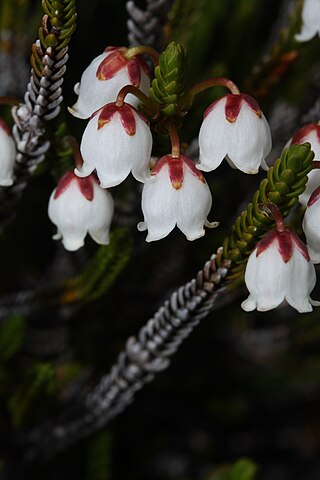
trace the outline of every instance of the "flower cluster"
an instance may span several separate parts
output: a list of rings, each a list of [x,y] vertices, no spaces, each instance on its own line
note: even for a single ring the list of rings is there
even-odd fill
[[[205,227],[216,227],[219,222],[209,222],[208,218],[212,205],[212,196],[208,185],[201,171],[209,172],[215,170],[224,159],[233,167],[247,174],[256,174],[260,167],[267,170],[266,158],[271,149],[271,132],[267,121],[256,101],[249,94],[241,93],[235,84],[227,79],[210,79],[196,85],[185,93],[173,61],[166,63],[171,54],[172,47],[159,63],[157,55],[148,48],[140,46],[129,49],[122,47],[109,47],[90,64],[75,87],[79,99],[69,111],[78,118],[89,118],[81,141],[78,161],[75,169],[66,173],[50,197],[49,216],[59,229],[54,238],[61,238],[66,250],[76,250],[82,246],[87,232],[98,243],[107,244],[113,209],[112,197],[107,190],[122,183],[131,172],[136,180],[143,183],[142,198],[143,221],[138,224],[139,231],[147,231],[146,242],[156,241],[165,237],[177,226],[190,241],[197,239],[205,234]],[[313,192],[314,188],[320,184],[320,175],[314,169],[309,175],[308,187],[299,200],[308,207],[303,226],[307,240],[306,247],[294,232],[284,226],[281,215],[274,205],[269,207],[276,220],[276,228],[268,233],[255,247],[248,260],[245,279],[250,295],[241,305],[245,311],[256,309],[263,311],[274,308],[285,300],[300,312],[309,312],[316,303],[309,298],[316,281],[313,262],[320,262],[318,206],[320,202],[320,188]],[[185,155],[181,146],[177,126],[197,93],[214,86],[227,87],[230,92],[210,105],[206,110],[199,133],[199,161],[196,163]],[[317,160],[320,154],[320,125],[310,124],[298,131],[288,143],[293,144],[311,143]],[[161,156],[151,168],[154,130],[170,138],[171,152]],[[150,72],[142,54],[149,54],[155,64],[155,79],[150,86]]]
[[[258,105],[252,97],[240,93],[237,87],[228,80],[226,86],[232,84],[231,92],[210,106],[205,113],[199,136],[200,160],[197,165],[181,152],[179,136],[173,121],[162,113],[163,106],[146,95],[150,84],[147,65],[141,58],[141,53],[151,53],[137,46],[132,49],[109,47],[97,57],[84,72],[75,89],[79,99],[69,111],[79,118],[90,118],[82,138],[80,147],[83,163],[74,170],[76,177],[85,178],[95,172],[102,189],[118,186],[132,172],[135,179],[143,183],[142,206],[144,221],[139,223],[138,230],[148,230],[147,241],[154,241],[166,237],[176,225],[186,236],[188,240],[195,240],[205,234],[204,226],[211,227],[217,226],[217,222],[210,223],[207,218],[212,205],[212,198],[208,185],[199,170],[214,171],[225,157],[232,166],[246,173],[257,173],[260,166],[266,167],[265,158],[271,148],[271,136],[268,124]],[[150,161],[153,144],[152,129],[157,121],[170,136],[172,151],[158,160],[150,172]],[[146,108],[148,118],[137,109],[138,99]],[[174,110],[179,111],[178,103]],[[157,82],[158,96],[160,88]],[[174,91],[170,83],[169,88]]]

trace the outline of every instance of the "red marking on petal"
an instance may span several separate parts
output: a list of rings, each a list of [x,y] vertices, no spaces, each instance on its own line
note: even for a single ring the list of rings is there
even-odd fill
[[[166,155],[166,156],[161,157],[157,162],[155,166],[153,168],[151,172],[151,175],[157,175],[163,167],[165,165],[171,160],[171,156],[170,155]]]
[[[198,178],[201,182],[205,184],[206,182],[206,181],[203,175],[199,169],[197,169],[193,161],[187,157],[182,155],[181,158],[192,174]]]
[[[113,116],[119,109],[116,105],[115,103],[110,103],[106,105],[101,109],[97,111],[100,112],[98,120],[98,129],[102,128],[105,124],[109,123]]]
[[[135,112],[148,126],[150,123],[147,117],[141,112],[134,107],[129,104],[128,105],[130,106],[131,110]]]
[[[225,116],[228,122],[233,123],[236,121],[238,116],[240,112],[242,100],[243,100],[243,95],[229,94],[226,97],[225,112]]]
[[[69,186],[71,182],[77,178],[73,171],[68,171],[67,173],[62,176],[57,185],[54,196],[54,199],[57,199]]]
[[[275,230],[271,230],[259,241],[256,247],[256,255],[257,257],[267,249],[271,244],[277,236],[277,231]]]
[[[108,80],[112,78],[122,69],[127,65],[127,61],[122,55],[119,50],[114,50],[101,62],[96,72],[96,77],[100,80]]]
[[[0,128],[9,136],[11,136],[11,133],[7,125],[1,117],[0,120]]]
[[[184,173],[183,162],[181,157],[172,159],[171,155],[168,162],[169,170],[169,175],[172,186],[177,190],[179,190],[182,186],[183,181],[184,177]]]
[[[204,113],[203,118],[205,119],[210,113],[217,105],[217,104],[221,102],[225,97],[223,97],[219,99],[214,102],[208,106]]]
[[[241,95],[243,99],[247,104],[256,114],[260,119],[262,115],[262,114],[261,110],[258,104],[254,98],[247,94],[243,94]]]
[[[306,246],[294,232],[291,232],[293,242],[303,256],[307,261],[310,261],[310,259],[308,251]]]
[[[125,47],[113,46],[109,46],[105,48],[104,52],[110,52],[116,50],[122,51],[127,49]]]
[[[314,190],[309,199],[307,205],[307,207],[309,207],[315,203],[320,197],[320,187],[319,187]]]
[[[94,196],[93,181],[93,179],[91,175],[88,176],[83,178],[77,177],[77,180],[82,194],[88,201],[92,201]]]
[[[300,129],[296,132],[292,139],[292,144],[300,144],[304,143],[307,136],[314,131],[317,135],[317,137],[320,144],[320,125],[319,125],[312,123],[307,125],[306,125]]]
[[[136,132],[136,123],[134,115],[132,109],[130,105],[125,103],[122,107],[119,107],[120,120],[127,134],[131,136],[135,134]]]
[[[141,75],[141,66],[139,60],[135,57],[131,59],[130,59],[127,64],[128,74],[129,80],[131,84],[137,87],[141,86],[140,85]]]
[[[136,57],[135,57],[138,61],[142,70],[143,70],[146,75],[150,78],[152,78],[152,74],[151,69],[150,69],[148,64],[139,56],[138,56]]]
[[[285,230],[282,232],[277,232],[278,242],[279,243],[278,250],[284,262],[286,263],[291,259],[294,245],[293,244],[293,234],[294,233],[289,230]]]

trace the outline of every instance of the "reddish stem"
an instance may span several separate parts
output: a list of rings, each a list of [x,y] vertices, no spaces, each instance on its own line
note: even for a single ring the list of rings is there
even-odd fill
[[[75,137],[71,136],[67,136],[66,139],[72,151],[73,156],[74,158],[75,164],[78,169],[82,167],[83,163],[83,161],[79,146],[79,144]]]
[[[130,48],[122,55],[128,60],[138,55],[140,55],[144,54],[148,56],[152,59],[154,66],[157,66],[159,63],[159,54],[156,50],[151,47],[146,46],[142,45],[138,45]]]
[[[206,80],[200,82],[194,85],[190,90],[188,94],[189,95],[193,97],[194,96],[209,88],[213,87],[217,87],[217,86],[226,88],[233,94],[239,95],[240,91],[236,84],[229,79],[227,78],[221,77],[217,77],[219,78],[210,78]]]
[[[320,161],[315,160],[315,161],[312,162],[312,169],[320,169]]]
[[[283,218],[281,213],[278,207],[274,204],[270,202],[265,204],[264,203],[263,209],[264,211],[269,210],[271,213],[275,221],[276,227],[277,232],[281,232],[285,231],[285,226]]]
[[[171,144],[171,153],[172,159],[175,159],[180,157],[180,139],[176,128],[172,122],[168,121],[165,125],[167,129],[170,136]]]
[[[15,106],[20,105],[18,104],[22,101],[21,100],[15,97],[11,96],[0,96],[0,105]]]
[[[126,95],[130,93],[137,97],[153,114],[157,114],[159,110],[158,111],[158,106],[148,97],[140,90],[136,87],[132,85],[126,85],[120,90],[117,96],[116,102],[115,102],[118,107],[120,107],[124,105]]]

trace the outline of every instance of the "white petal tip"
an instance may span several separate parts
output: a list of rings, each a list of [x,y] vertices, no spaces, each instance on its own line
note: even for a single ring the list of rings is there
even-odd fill
[[[85,119],[89,118],[90,115],[86,115],[80,112],[80,111],[75,108],[76,104],[71,107],[67,107],[68,110],[70,114],[77,118],[81,119]]]
[[[74,91],[76,95],[79,95],[80,91],[80,82],[79,82],[75,84],[74,87]]]
[[[81,178],[87,177],[88,176],[92,173],[93,169],[89,170],[86,169],[83,164],[83,166],[79,169],[76,167],[74,170],[75,175]]]
[[[14,185],[13,184],[13,179],[7,178],[9,179],[4,179],[0,181],[0,186],[5,187]]]
[[[210,222],[207,220],[206,220],[204,225],[208,228],[210,229],[217,228],[220,224],[220,222],[218,221]]]
[[[194,232],[190,234],[186,234],[186,237],[188,241],[193,241],[198,239],[204,236],[206,232],[205,231],[203,228],[202,230],[195,232]]]
[[[246,300],[241,303],[241,306],[244,311],[249,312],[255,310],[256,306],[256,303],[254,299],[253,299],[250,294],[249,296]]]
[[[62,241],[64,248],[69,251],[75,251],[79,249],[84,246],[84,242],[83,240],[79,240],[64,238]]]
[[[147,226],[146,222],[139,222],[137,225],[137,227],[138,231],[142,232],[147,230]]]

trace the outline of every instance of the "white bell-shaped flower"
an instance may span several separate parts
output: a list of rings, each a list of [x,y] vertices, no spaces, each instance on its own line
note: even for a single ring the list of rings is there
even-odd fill
[[[314,161],[320,161],[320,125],[313,123],[306,125],[297,131],[290,141],[287,143],[286,148],[292,144],[302,144],[308,142],[311,144],[311,150],[315,153]],[[320,184],[320,169],[314,169],[309,172],[308,176],[308,180],[305,191],[299,196],[299,201],[302,205],[306,206],[310,197],[312,193]]]
[[[149,174],[149,165],[152,146],[152,135],[147,120],[136,110],[131,105],[125,104],[119,107],[114,103],[110,103],[94,114],[90,120],[84,132],[81,143],[80,148],[84,163],[80,169],[74,169],[77,176],[84,177],[92,173],[95,168],[102,187],[107,188],[120,184],[128,175],[131,170],[137,181],[144,181]]]
[[[316,34],[320,34],[320,0],[304,0],[302,12],[302,25],[301,32],[295,35],[295,39],[298,41],[303,42],[307,41],[313,38]]]
[[[199,132],[199,163],[197,166],[200,170],[209,171],[216,169],[225,157],[231,166],[249,174],[257,174],[260,165],[266,169],[268,168],[265,162],[265,158],[270,151],[272,145],[270,128],[266,119],[261,111],[259,106],[253,98],[245,94],[228,94],[209,106],[204,115],[204,119]]]
[[[75,85],[75,92],[78,96],[78,100],[69,110],[74,116],[83,119],[89,118],[94,112],[106,104],[115,101],[121,88],[128,84],[133,85],[140,89],[143,93],[147,94],[150,86],[149,70],[147,64],[138,57],[134,57],[128,60],[123,56],[127,49],[121,48],[108,47],[105,52],[95,58],[82,74],[80,83]],[[125,97],[127,103],[137,106],[140,101],[133,95],[129,94]]]
[[[312,305],[319,305],[319,302],[311,301],[310,294],[316,284],[316,276],[314,267],[310,260],[306,247],[293,231],[286,229],[282,231],[272,230],[259,242],[249,257],[245,274],[245,283],[250,293],[249,297],[240,305],[246,311],[251,311],[255,309],[259,311],[267,311],[277,307],[285,300],[300,313],[312,311]]]
[[[111,222],[114,208],[112,196],[108,191],[104,190],[99,186],[96,177],[92,175],[83,179],[76,176],[73,172],[68,171],[60,180],[56,188],[51,195],[49,202],[48,211],[49,218],[57,227],[57,234],[52,238],[56,240],[61,239],[64,246],[67,250],[72,251],[77,250],[84,245],[84,240],[87,233],[99,244],[106,245],[109,243],[109,229]]]
[[[312,194],[309,199],[305,213],[302,226],[306,237],[306,241],[309,254],[312,262],[315,263],[320,263],[320,187],[318,187]]]
[[[204,226],[213,227],[217,226],[218,222],[208,223],[207,218],[212,205],[212,197],[208,186],[203,176],[196,168],[192,160],[182,155],[178,158],[172,158],[170,154],[161,158],[157,163],[152,172],[152,178],[144,184],[142,195],[142,209],[144,216],[144,221],[138,224],[138,230],[143,231],[148,230],[147,242],[159,240],[167,236],[176,225],[186,236],[188,240],[194,240],[205,235]]]
[[[15,161],[16,153],[16,149],[14,141],[11,135],[10,131],[4,121],[0,117],[0,186],[11,186],[13,183],[13,172]]]

